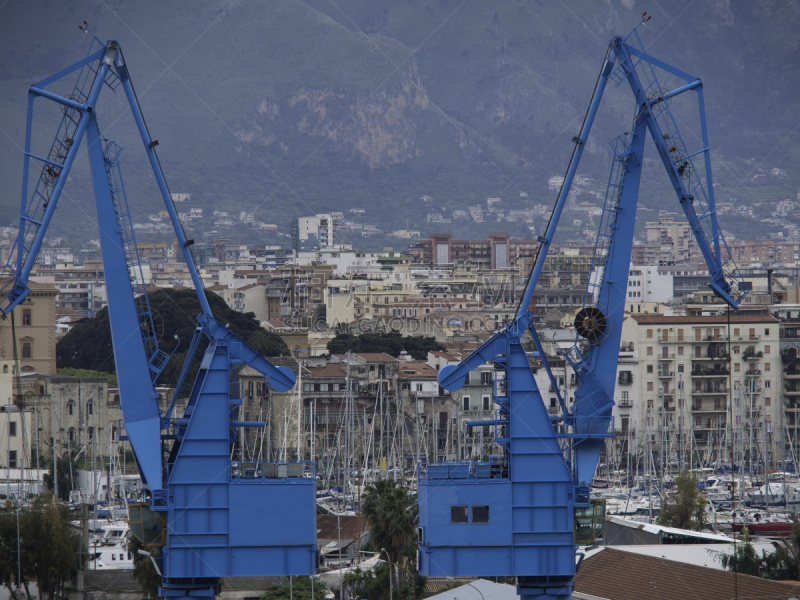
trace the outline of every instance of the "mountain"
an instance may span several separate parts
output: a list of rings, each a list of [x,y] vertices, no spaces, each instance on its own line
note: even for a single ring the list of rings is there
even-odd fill
[[[185,3],[109,0],[44,1],[36,3],[6,2],[0,8],[5,23],[0,66],[0,180],[0,225],[15,221],[18,211],[27,86],[84,56],[89,40],[75,26],[85,19],[100,38],[120,41],[172,192],[192,194],[189,206],[203,207],[207,218],[193,224],[198,242],[206,236],[288,243],[287,237],[258,234],[247,226],[214,229],[210,211],[249,212],[287,234],[291,219],[316,212],[366,210],[354,220],[389,232],[402,228],[452,232],[455,237],[481,236],[493,230],[531,237],[523,223],[479,223],[463,218],[448,224],[426,223],[428,212],[445,216],[498,196],[504,209],[551,206],[555,198],[547,179],[564,172],[610,38],[628,32],[647,10],[654,18],[639,31],[648,52],[703,79],[718,203],[732,199],[755,207],[751,220],[722,216],[723,226],[740,238],[767,234],[773,226],[761,223],[777,200],[795,199],[800,181],[800,110],[797,51],[800,13],[793,3],[748,0],[656,3],[633,0],[523,1],[489,2],[473,0],[237,0]],[[105,90],[97,114],[103,134],[124,146],[123,169],[135,220],[145,221],[161,203],[122,94]],[[603,193],[611,156],[607,142],[628,128],[633,111],[627,89],[609,87],[580,171],[594,180],[579,199],[597,202],[592,193]],[[97,237],[86,157],[77,160],[50,233],[68,236],[69,244]],[[641,225],[664,208],[679,209],[650,147],[641,196]],[[404,244],[396,238],[363,239],[357,230],[349,234],[361,247]],[[53,120],[37,119],[36,141],[47,146],[54,130]],[[692,140],[697,120],[687,115],[682,132]],[[764,172],[770,176],[759,185],[749,185],[752,176]],[[541,229],[547,213],[544,209],[533,224]],[[579,234],[578,225],[564,227],[565,235]]]

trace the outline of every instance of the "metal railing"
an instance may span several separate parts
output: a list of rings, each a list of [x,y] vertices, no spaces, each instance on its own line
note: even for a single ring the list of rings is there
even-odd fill
[[[481,461],[464,460],[420,462],[418,475],[420,480],[445,480],[508,479],[508,461],[498,459]]]
[[[231,480],[276,479],[316,479],[315,463],[311,461],[231,461]]]

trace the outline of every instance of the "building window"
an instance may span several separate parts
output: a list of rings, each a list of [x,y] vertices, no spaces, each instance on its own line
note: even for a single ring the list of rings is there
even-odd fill
[[[468,396],[464,396],[462,397],[463,405],[463,410],[468,411],[470,410],[470,397]]]
[[[32,309],[22,309],[22,326],[32,326]]]
[[[94,438],[94,434],[95,432],[94,427],[89,427],[87,431],[89,440],[93,440]]]
[[[650,392],[654,391],[654,383],[652,382],[647,382],[647,391],[651,391]]]
[[[22,347],[22,359],[32,359],[32,342],[23,342]]]
[[[770,334],[770,330],[769,328],[765,328],[764,333],[765,336],[769,336]]]
[[[461,524],[468,523],[468,506],[451,506],[451,523],[456,524]]]
[[[770,380],[765,380],[764,385],[765,388],[771,388],[771,384]]]
[[[771,398],[769,397],[765,397],[764,402],[766,407],[771,406]]]
[[[488,396],[483,396],[482,399],[482,411],[486,411],[490,410],[490,397]]]
[[[252,381],[248,381],[248,385],[247,387],[249,396],[253,396],[254,394],[254,382]]]
[[[771,369],[771,363],[769,362],[765,362],[764,366],[764,370],[766,371],[770,371]]]
[[[684,365],[682,364],[678,364],[677,369],[677,370],[679,373],[683,373],[684,371]]]
[[[74,427],[70,427],[68,431],[68,438],[69,442],[74,443],[76,440],[76,430]]]
[[[679,346],[677,350],[677,354],[681,356],[684,354],[684,348],[683,346]]]
[[[734,366],[734,371],[736,372],[740,372],[741,368],[739,367],[741,367],[740,363],[736,363]]]
[[[472,523],[489,523],[489,506],[472,506]]]
[[[70,416],[74,414],[74,410],[75,402],[72,400],[70,400],[67,405],[68,415],[70,415]]]
[[[492,382],[492,374],[491,370],[486,372],[481,372],[481,384],[484,385],[490,385]]]
[[[87,402],[87,415],[93,415],[93,400],[92,402],[91,400]]]
[[[647,373],[652,373],[654,372],[653,367],[653,365],[647,365]]]
[[[17,467],[17,452],[16,450],[12,450],[8,452],[8,465],[9,469],[16,469]]]
[[[649,339],[652,339],[653,337],[653,330],[651,329],[647,329],[646,333],[646,337]]]
[[[770,345],[765,345],[764,348],[764,354],[770,354],[771,352],[771,350]]]
[[[647,353],[646,351],[647,356],[653,356],[653,347],[647,347]]]
[[[417,383],[416,386],[416,391],[418,392],[422,392],[423,390],[423,384],[421,383]]]
[[[17,434],[17,425],[16,421],[9,421],[9,436],[14,438]]]

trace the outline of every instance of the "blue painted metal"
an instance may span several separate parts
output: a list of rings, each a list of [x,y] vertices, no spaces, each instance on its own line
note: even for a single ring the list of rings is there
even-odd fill
[[[167,514],[165,543],[158,558],[162,574],[161,596],[176,598],[214,595],[221,577],[241,575],[307,575],[315,572],[316,548],[314,465],[301,462],[230,462],[238,427],[263,427],[265,423],[240,420],[241,395],[235,372],[245,363],[263,375],[267,384],[276,391],[288,391],[296,383],[292,370],[274,366],[213,317],[185,235],[176,212],[119,45],[114,41],[92,46],[86,58],[33,86],[29,94],[19,238],[5,271],[8,281],[2,291],[6,296],[0,308],[4,316],[29,293],[28,278],[82,139],[86,137],[94,187],[114,349],[126,433],[150,497],[150,509]],[[202,309],[176,394],[166,412],[160,413],[154,383],[170,356],[158,348],[119,166],[120,147],[101,137],[94,108],[104,85],[114,90],[122,86],[138,128],[156,180],[192,278]],[[61,104],[63,117],[50,151],[40,158],[31,152],[33,101],[37,97]],[[184,413],[173,418],[175,402],[203,335],[209,340]],[[77,70],[78,81],[69,97],[61,97],[43,88]],[[44,165],[32,194],[27,196],[31,159]]]
[[[439,384],[450,391],[462,387],[466,373],[490,361],[495,365],[496,379],[505,383],[494,390],[493,400],[499,407],[495,420],[471,423],[496,426],[496,440],[505,450],[500,467],[479,470],[478,465],[461,462],[428,464],[419,471],[420,573],[430,576],[517,576],[519,595],[545,599],[570,599],[575,571],[574,509],[589,507],[591,482],[604,439],[610,437],[611,411],[646,134],[654,140],[710,271],[710,288],[734,308],[745,291],[716,221],[700,81],[657,60],[625,40],[639,40],[635,29],[626,39],[614,38],[604,59],[595,89],[562,186],[515,318],[462,362],[439,370]],[[599,282],[590,282],[584,304],[602,310],[608,327],[590,344],[576,342],[562,354],[576,373],[577,390],[571,410],[558,395],[563,414],[550,418],[520,340],[525,330],[530,332],[551,382],[552,373],[533,324],[531,301],[605,88],[609,80],[629,82],[637,104],[633,129],[611,142],[614,158],[592,264],[603,271]],[[670,98],[691,90],[699,94],[703,148],[697,152],[706,155],[706,182],[700,181],[668,105]],[[659,87],[653,66],[684,78],[688,83],[668,93]]]

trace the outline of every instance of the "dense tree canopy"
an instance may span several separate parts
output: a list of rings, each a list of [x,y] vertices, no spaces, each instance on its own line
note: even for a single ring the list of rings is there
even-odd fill
[[[411,336],[405,337],[398,333],[393,332],[387,333],[364,333],[357,336],[349,333],[339,333],[326,345],[330,354],[342,354],[348,351],[355,352],[368,352],[372,353],[383,352],[390,355],[396,357],[404,350],[410,354],[415,360],[425,360],[429,351],[444,351],[445,347],[432,336]]]
[[[705,523],[705,507],[708,501],[700,495],[695,478],[687,473],[682,473],[675,477],[672,492],[663,496],[661,502],[661,510],[658,520],[659,524],[683,529],[702,530]]]
[[[116,372],[113,353],[108,308],[103,308],[93,319],[89,319],[75,327],[57,343],[57,363],[59,368],[87,369],[111,373]],[[196,325],[196,318],[201,312],[200,304],[194,290],[164,288],[148,294],[156,331],[159,336],[161,349],[171,353],[178,344],[177,351],[171,362],[188,351]],[[283,341],[276,335],[262,330],[253,313],[241,313],[229,308],[220,296],[208,292],[206,296],[216,319],[229,326],[234,333],[246,341],[255,337],[259,344],[259,352],[267,351],[271,355],[288,355],[288,349]],[[180,371],[182,361],[177,368],[166,369],[162,379],[163,383],[172,384],[178,379],[176,374],[172,380],[166,375]],[[200,352],[207,343],[205,339],[201,341]],[[180,342],[175,342],[176,335]]]
[[[63,586],[79,567],[79,556],[86,558],[86,551],[80,552],[80,536],[69,526],[69,512],[66,506],[58,504],[51,494],[36,499],[30,507],[17,507],[8,503],[0,512],[0,582],[15,596],[14,589],[22,587],[29,596],[28,583],[36,581],[42,598],[53,600],[59,594],[63,593]],[[19,570],[23,581],[18,581],[18,568],[17,561],[18,551],[20,556]],[[17,522],[19,522],[19,542],[17,536]]]

